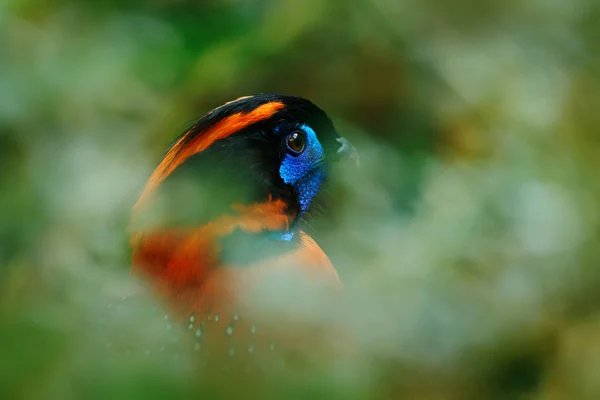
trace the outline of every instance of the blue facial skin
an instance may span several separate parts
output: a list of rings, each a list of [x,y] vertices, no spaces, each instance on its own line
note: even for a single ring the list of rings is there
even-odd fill
[[[279,171],[281,177],[284,183],[292,186],[298,198],[300,209],[298,215],[299,217],[306,213],[313,199],[318,192],[325,178],[326,173],[325,166],[323,162],[324,156],[323,148],[317,137],[315,132],[308,125],[301,125],[299,128],[305,133],[306,139],[305,147],[302,153],[297,155],[286,152],[281,163]],[[289,232],[281,236],[281,240],[291,240],[293,235]]]

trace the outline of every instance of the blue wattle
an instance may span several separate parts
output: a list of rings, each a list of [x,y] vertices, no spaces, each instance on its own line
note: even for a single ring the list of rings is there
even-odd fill
[[[279,171],[282,179],[284,183],[292,186],[297,196],[300,206],[299,215],[304,214],[308,209],[314,197],[318,192],[325,178],[325,168],[322,162],[324,155],[323,149],[314,131],[306,125],[299,127],[306,133],[306,147],[303,153],[299,155],[286,154],[283,159]]]
[[[276,232],[270,233],[269,238],[271,240],[282,241],[286,241],[288,242],[293,240],[295,232],[293,231],[288,231],[286,232]]]
[[[307,211],[311,204],[313,199],[318,192],[325,178],[325,173],[320,169],[315,169],[293,185],[297,195],[300,208],[299,215],[303,215]]]

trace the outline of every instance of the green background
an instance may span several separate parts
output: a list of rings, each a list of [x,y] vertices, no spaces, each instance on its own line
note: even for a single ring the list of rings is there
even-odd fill
[[[97,327],[113,297],[137,287],[128,274],[126,223],[129,211],[145,180],[171,141],[196,117],[229,100],[263,91],[305,96],[324,109],[361,152],[361,168],[341,166],[332,207],[315,225],[314,235],[338,268],[353,301],[352,321],[357,324],[363,344],[376,361],[369,367],[360,364],[341,378],[330,371],[307,383],[291,382],[278,397],[297,396],[442,399],[595,399],[600,396],[599,229],[600,79],[600,3],[592,0],[480,1],[383,0],[221,1],[147,0],[143,1],[5,0],[0,3],[0,395],[4,398],[160,398],[213,393],[188,382],[185,364],[143,359],[108,361],[105,336],[126,330],[138,341],[156,341],[161,337],[135,308]]]

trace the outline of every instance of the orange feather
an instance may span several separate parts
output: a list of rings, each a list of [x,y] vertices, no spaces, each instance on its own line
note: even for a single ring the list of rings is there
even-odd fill
[[[144,190],[134,207],[136,211],[155,188],[170,174],[187,159],[193,155],[205,150],[218,140],[223,139],[233,134],[243,128],[257,122],[268,119],[276,112],[284,107],[284,103],[276,101],[263,104],[248,113],[236,113],[231,115],[216,123],[200,135],[196,135],[189,143],[188,140],[191,131],[186,132],[169,150],[159,165],[152,174]]]
[[[285,254],[265,259],[252,265],[235,265],[222,262],[220,240],[238,230],[248,233],[259,233],[265,231],[288,231],[295,217],[289,214],[289,205],[282,200],[270,197],[267,201],[248,205],[232,204],[230,212],[216,217],[202,226],[187,228],[134,228],[131,237],[133,272],[149,279],[159,296],[166,301],[173,317],[189,328],[195,350],[202,349],[205,356],[214,364],[224,362],[229,365],[233,356],[240,366],[256,354],[277,354],[288,362],[299,354],[305,359],[320,358],[333,351],[340,335],[334,313],[330,314],[327,323],[319,319],[318,312],[339,301],[342,286],[337,273],[327,256],[311,237],[302,231],[297,232],[299,245]],[[269,101],[245,113],[235,113],[216,122],[201,132],[188,131],[174,144],[151,176],[133,210],[133,222],[138,217],[144,204],[149,201],[152,193],[168,176],[188,158],[207,149],[218,140],[223,139],[252,124],[268,119],[285,106],[281,101]],[[274,345],[279,351],[274,353]]]

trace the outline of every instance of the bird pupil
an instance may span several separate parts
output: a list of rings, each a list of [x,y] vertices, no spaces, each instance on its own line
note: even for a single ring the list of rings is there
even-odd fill
[[[304,139],[302,135],[297,132],[295,132],[288,136],[288,147],[295,152],[300,152],[303,150],[304,146]]]

